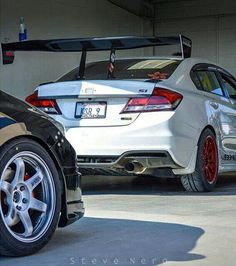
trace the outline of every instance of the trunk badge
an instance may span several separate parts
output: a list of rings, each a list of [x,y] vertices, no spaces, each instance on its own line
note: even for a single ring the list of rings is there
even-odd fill
[[[93,88],[86,88],[85,91],[86,94],[93,94],[97,91]]]
[[[121,120],[128,120],[129,121],[133,119],[130,117],[121,117]]]

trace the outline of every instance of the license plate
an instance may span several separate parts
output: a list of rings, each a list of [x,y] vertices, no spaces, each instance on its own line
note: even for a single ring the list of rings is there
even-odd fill
[[[106,118],[106,109],[107,105],[106,102],[77,102],[76,107],[75,114],[75,118],[90,119]]]

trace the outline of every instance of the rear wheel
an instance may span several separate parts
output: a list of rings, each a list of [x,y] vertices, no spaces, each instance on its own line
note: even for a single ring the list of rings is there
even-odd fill
[[[182,176],[181,179],[182,184],[187,191],[196,192],[208,192],[213,190],[216,184],[218,176],[218,151],[216,139],[214,134],[211,130],[207,128],[207,129],[203,131],[199,140],[198,146],[198,150],[197,159],[195,173]]]
[[[57,226],[60,212],[61,198],[59,176],[53,161],[46,151],[37,143],[31,140],[25,139],[22,139],[13,141],[0,149],[0,222],[0,254],[8,256],[22,256],[31,254],[39,250],[49,241]]]

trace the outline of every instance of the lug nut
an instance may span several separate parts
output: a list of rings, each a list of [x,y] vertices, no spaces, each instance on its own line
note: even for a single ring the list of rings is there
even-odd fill
[[[25,198],[23,198],[22,202],[25,204],[29,203],[27,202],[29,201]]]
[[[19,207],[17,204],[16,209],[20,211],[22,209],[20,205]]]
[[[20,188],[20,191],[24,191],[25,189],[24,185],[23,187],[22,185]]]

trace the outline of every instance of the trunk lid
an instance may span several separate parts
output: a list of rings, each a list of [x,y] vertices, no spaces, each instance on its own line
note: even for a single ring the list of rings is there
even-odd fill
[[[130,80],[94,80],[92,81],[77,81],[59,82],[43,85],[37,88],[39,98],[55,99],[62,113],[61,122],[67,127],[71,127],[84,126],[88,127],[105,126],[123,126],[128,125],[134,121],[139,115],[139,113],[125,114],[120,114],[123,109],[126,105],[130,98],[137,97],[145,97],[151,95],[155,86],[155,83],[146,82],[143,80],[134,81]],[[86,111],[88,113],[82,113]]]

